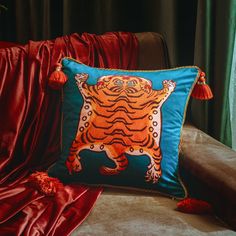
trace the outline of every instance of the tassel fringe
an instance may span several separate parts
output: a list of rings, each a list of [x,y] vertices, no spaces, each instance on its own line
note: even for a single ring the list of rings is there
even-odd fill
[[[212,98],[213,98],[213,96],[212,92],[210,88],[206,83],[205,74],[206,73],[202,72],[200,73],[200,77],[198,81],[194,87],[194,88],[191,95],[193,98],[201,100],[208,100]]]
[[[58,64],[57,62],[55,71],[53,71],[49,78],[49,79],[48,83],[51,88],[55,90],[57,90],[61,89],[66,82],[67,82],[67,78],[65,74],[63,73],[61,69],[62,69],[62,66],[59,62]]]
[[[177,209],[182,212],[192,214],[208,214],[213,212],[212,206],[207,202],[205,201],[192,198],[187,198],[177,203]]]
[[[56,193],[58,189],[63,187],[63,185],[57,178],[49,177],[47,173],[43,172],[36,172],[30,175],[32,176],[29,177],[30,183],[31,183],[42,193],[48,196],[52,196]]]

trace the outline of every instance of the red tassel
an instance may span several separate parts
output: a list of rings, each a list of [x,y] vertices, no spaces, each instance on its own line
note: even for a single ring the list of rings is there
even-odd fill
[[[47,173],[43,172],[38,172],[31,174],[31,176],[29,177],[30,183],[32,183],[39,191],[48,196],[50,196],[54,195],[57,191],[58,189],[63,187],[63,185],[57,178],[49,177]]]
[[[192,198],[187,198],[177,203],[177,209],[182,212],[192,214],[208,214],[213,212],[212,207],[209,203],[205,201]]]
[[[200,73],[200,77],[195,85],[191,95],[193,98],[201,100],[209,100],[209,99],[213,98],[213,96],[212,92],[210,88],[206,83],[205,74],[206,73],[202,72]]]
[[[66,83],[67,79],[66,75],[63,73],[61,69],[62,69],[62,65],[59,63],[57,63],[56,66],[56,68],[54,72],[52,72],[51,76],[49,78],[49,82],[48,82],[50,87],[53,89],[58,90],[62,88],[65,83]]]

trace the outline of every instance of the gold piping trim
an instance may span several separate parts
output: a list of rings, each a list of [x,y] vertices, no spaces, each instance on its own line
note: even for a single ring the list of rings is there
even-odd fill
[[[187,98],[186,100],[185,109],[184,111],[182,124],[180,130],[180,139],[178,147],[178,171],[177,176],[178,174],[178,180],[179,180],[181,185],[183,188],[185,195],[186,198],[188,196],[188,192],[186,187],[180,176],[179,169],[179,165],[181,144],[181,140],[183,129],[184,124],[186,116],[187,109],[188,103],[189,105],[189,100],[192,93],[193,89],[197,82],[199,77],[200,77],[201,70],[200,68],[196,66],[195,68],[198,68],[198,72],[195,78],[194,83],[193,83]]]
[[[76,59],[69,57],[65,57],[63,58],[62,57],[62,61],[64,59],[67,59],[78,63],[87,67],[89,67],[100,70],[116,71],[133,72],[148,72],[169,71],[180,69],[187,68],[194,68],[198,70],[202,70],[197,66],[185,66],[175,67],[170,69],[152,70],[127,70],[123,69],[109,68],[102,68],[91,66],[89,66]]]
[[[82,181],[83,182],[71,182],[74,183],[80,183],[78,184],[94,187],[101,187],[106,188],[108,187],[112,189],[118,189],[123,190],[121,189],[135,191],[141,193],[146,193],[159,194],[159,195],[171,198],[173,200],[182,200],[187,196],[181,197],[177,197],[170,194],[159,191],[158,190],[139,187],[132,187],[120,185],[102,184],[93,184]]]

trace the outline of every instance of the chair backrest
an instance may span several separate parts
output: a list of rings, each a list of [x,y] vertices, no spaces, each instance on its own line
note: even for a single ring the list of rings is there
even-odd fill
[[[169,68],[169,59],[168,52],[165,40],[164,39],[160,34],[153,32],[144,32],[142,33],[136,33],[137,38],[139,43],[139,52],[138,65],[138,69],[144,70],[159,69],[164,69]],[[20,45],[12,42],[0,41],[0,48],[4,48],[9,47]]]
[[[19,46],[19,44],[12,42],[0,41],[0,48],[6,48],[10,47]]]
[[[145,32],[141,33],[136,33],[137,38],[139,43],[139,52],[138,65],[138,69],[145,70],[165,69],[169,68],[169,58],[168,51],[166,43],[164,39],[160,34],[152,32]]]
[[[154,32],[145,32],[141,33],[136,33],[137,38],[139,43],[139,49],[138,68],[136,69],[145,70],[167,69],[170,68],[169,57],[167,45],[165,40],[162,35],[159,34]],[[185,122],[187,123],[191,122],[192,118],[191,112],[192,100],[190,99],[186,114]]]

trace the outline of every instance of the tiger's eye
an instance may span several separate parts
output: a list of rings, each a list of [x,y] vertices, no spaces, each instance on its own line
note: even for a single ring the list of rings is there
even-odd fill
[[[118,79],[114,81],[114,85],[115,84],[119,86],[122,86],[123,85],[123,81],[119,79]]]
[[[132,87],[135,86],[135,81],[133,80],[129,81],[128,80],[127,85],[128,87]]]

